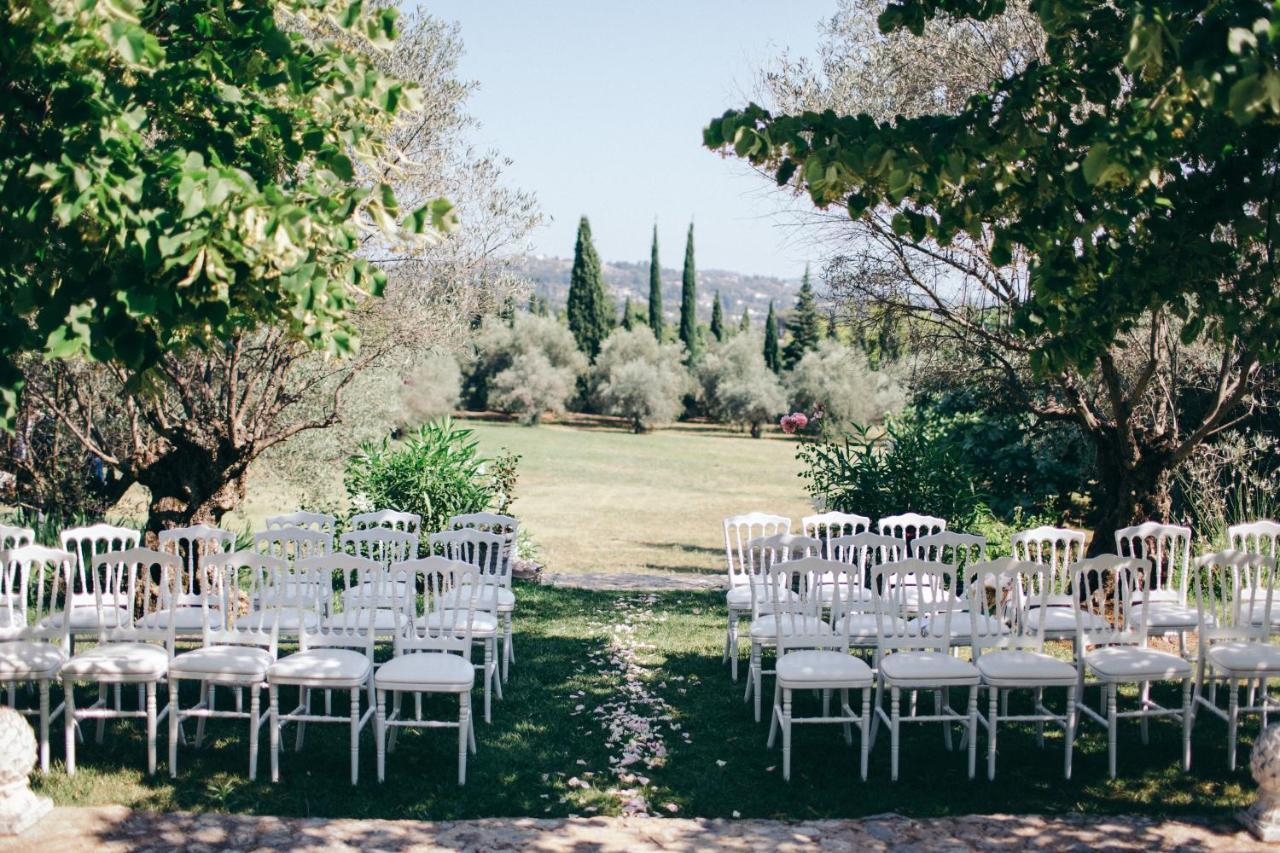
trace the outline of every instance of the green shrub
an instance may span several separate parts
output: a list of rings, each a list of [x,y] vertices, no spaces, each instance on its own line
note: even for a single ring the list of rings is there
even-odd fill
[[[427,423],[395,445],[385,438],[381,443],[366,442],[347,460],[344,481],[353,512],[387,508],[415,513],[421,516],[423,535],[444,529],[451,515],[489,510],[506,511],[513,500],[519,457],[505,452],[492,460],[481,456],[472,430],[457,427],[447,418]]]

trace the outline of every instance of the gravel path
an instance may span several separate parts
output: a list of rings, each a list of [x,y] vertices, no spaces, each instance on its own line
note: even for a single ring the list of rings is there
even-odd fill
[[[1261,846],[1233,823],[1069,816],[1054,818],[997,815],[915,820],[888,814],[856,821],[797,822],[647,818],[503,819],[445,822],[304,819],[181,813],[159,814],[109,806],[92,808],[58,808],[20,839],[0,841],[0,850],[51,851],[256,850],[345,851],[349,850],[552,851],[689,851],[713,849],[742,850],[1038,850],[1258,850]]]

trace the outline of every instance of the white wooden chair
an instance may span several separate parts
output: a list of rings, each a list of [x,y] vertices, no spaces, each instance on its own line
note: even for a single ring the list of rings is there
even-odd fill
[[[269,719],[272,782],[279,781],[279,744],[282,725],[293,722],[298,724],[295,750],[302,750],[306,723],[348,724],[350,732],[350,775],[353,786],[358,782],[360,732],[374,714],[372,678],[376,635],[372,617],[375,605],[349,593],[362,588],[378,589],[383,568],[378,562],[346,554],[332,554],[301,559],[294,568],[305,576],[302,588],[317,590],[339,604],[331,616],[317,628],[306,628],[304,614],[318,605],[297,601],[301,625],[299,651],[279,658],[268,667]],[[322,714],[311,711],[311,693],[313,689],[348,691],[349,707],[347,716],[339,716],[328,710]],[[291,712],[281,712],[278,693],[284,685],[299,689],[299,703]],[[342,578],[339,594],[335,596],[332,584],[335,576]],[[362,713],[361,694],[369,693],[367,706]]]
[[[510,588],[510,575],[503,576],[503,567],[510,568],[503,558],[506,538],[501,534],[469,528],[430,534],[430,547],[433,555],[437,552],[448,560],[466,563],[477,569],[473,576],[482,586],[478,594],[469,589],[448,591],[447,595],[457,595],[465,599],[474,599],[476,612],[472,622],[472,640],[482,645],[484,658],[481,665],[485,722],[491,722],[492,699],[495,694],[500,700],[503,696],[503,674],[498,664],[498,637],[502,635],[504,647],[509,643],[511,613],[514,608],[514,596]]]
[[[421,532],[421,516],[415,513],[398,511],[390,509],[382,509],[376,511],[352,515],[348,523],[350,530],[357,531],[373,529],[390,529],[419,536]]]
[[[1073,664],[1044,653],[1044,624],[1053,570],[1050,566],[1011,558],[1003,558],[973,564],[966,569],[966,595],[973,660],[988,691],[988,711],[985,717],[979,714],[979,722],[988,732],[988,778],[995,778],[999,722],[1035,722],[1039,747],[1043,748],[1045,723],[1058,724],[1064,731],[1064,778],[1070,779],[1076,719],[1077,670]],[[1015,690],[1033,690],[1033,711],[1028,714],[1012,715],[1007,712],[1006,695]],[[1066,706],[1063,714],[1055,714],[1044,705],[1044,689],[1064,688]]]
[[[820,540],[799,534],[778,533],[770,536],[757,537],[746,544],[755,573],[748,585],[751,595],[751,609],[752,621],[749,634],[751,646],[749,671],[743,702],[754,700],[754,714],[756,722],[761,722],[762,706],[762,681],[764,675],[773,674],[773,670],[763,670],[763,649],[775,646],[775,622],[769,617],[772,597],[765,594],[764,586],[768,581],[768,570],[776,564],[790,560],[817,556],[824,546]],[[786,596],[792,594],[790,590],[778,590],[775,595]]]
[[[1073,604],[1077,613],[1077,711],[1108,728],[1110,778],[1116,777],[1118,719],[1139,718],[1143,742],[1148,743],[1148,719],[1167,716],[1181,720],[1183,727],[1183,768],[1189,770],[1193,683],[1192,664],[1179,655],[1147,648],[1148,628],[1145,620],[1150,608],[1134,609],[1132,602],[1140,584],[1153,572],[1150,560],[1106,554],[1080,561],[1072,567]],[[1163,707],[1149,699],[1149,684],[1154,681],[1179,681],[1184,689],[1181,709]],[[1138,709],[1121,713],[1117,706],[1119,684],[1135,684],[1141,688]],[[1086,686],[1099,686],[1103,709],[1094,711],[1084,700]],[[1099,621],[1085,619],[1089,614],[1100,615]]]
[[[465,785],[467,753],[475,751],[474,723],[471,711],[471,695],[475,682],[475,670],[470,661],[477,604],[485,585],[474,566],[440,557],[430,557],[393,564],[390,571],[397,580],[423,589],[421,607],[414,602],[401,613],[406,620],[402,630],[397,630],[394,656],[375,673],[377,767],[378,781],[384,781],[389,728],[391,751],[396,747],[395,731],[400,728],[458,728],[458,785]],[[459,697],[458,721],[422,719],[422,695],[436,693],[453,694]],[[415,697],[415,716],[402,716],[401,696],[407,692]],[[387,710],[387,692],[391,692],[394,698],[390,714]]]
[[[878,644],[878,620],[874,601],[876,593],[870,585],[871,572],[876,566],[907,559],[907,546],[905,541],[878,533],[864,532],[832,539],[828,542],[835,560],[850,566],[847,585],[839,587],[839,598],[823,589],[820,593],[824,599],[831,596],[830,619],[832,624],[839,622],[851,649],[874,651]]]
[[[512,623],[516,602],[511,580],[517,552],[519,533],[519,521],[516,517],[486,511],[452,516],[448,522],[448,530],[474,529],[503,535],[505,539],[503,558],[505,563],[501,574],[505,579],[503,587],[508,593],[500,593],[499,612],[504,620],[504,636],[502,666],[502,677],[505,682],[511,665],[515,663]]]
[[[1280,647],[1270,644],[1269,639],[1275,609],[1276,562],[1272,557],[1240,551],[1226,551],[1205,555],[1196,560],[1191,590],[1199,617],[1194,716],[1203,708],[1227,722],[1228,767],[1232,772],[1236,769],[1238,721],[1241,713],[1259,713],[1265,730],[1269,712],[1280,708],[1268,695],[1267,681],[1280,677]],[[1227,709],[1219,707],[1216,688],[1220,683],[1227,689]],[[1240,703],[1240,690],[1246,684],[1249,688],[1249,698],[1243,707]],[[1261,703],[1255,704],[1253,685],[1260,682]],[[1209,696],[1203,691],[1206,684],[1210,686]]]
[[[36,716],[41,773],[47,773],[49,768],[49,728],[51,721],[63,712],[64,705],[50,709],[50,689],[69,653],[70,633],[65,605],[76,557],[69,552],[28,544],[0,550],[0,682],[9,683],[9,706],[28,716]],[[37,709],[19,708],[17,701],[17,684],[34,684],[38,694]]]
[[[214,557],[234,550],[235,534],[206,524],[162,530],[157,534],[158,550],[178,556],[182,562],[182,570],[178,579],[176,595],[161,602],[161,609],[151,618],[168,619],[168,611],[172,609],[176,634],[180,636],[199,636],[202,632],[205,602],[209,601],[197,583],[197,578],[219,579],[217,575],[202,574],[199,569],[202,563]]]
[[[285,560],[294,561],[333,553],[334,540],[331,532],[288,525],[283,525],[256,532],[251,535],[252,550]]]
[[[1044,583],[1048,585],[1043,597],[1039,588],[1030,587],[1024,590],[1024,598],[1032,609],[1043,605],[1047,610],[1044,615],[1043,632],[1045,640],[1074,640],[1076,636],[1076,618],[1072,600],[1070,580],[1070,567],[1085,557],[1086,533],[1082,531],[1048,526],[1041,526],[1014,533],[1011,537],[1011,552],[1015,559],[1047,566],[1051,571],[1045,575],[1027,575],[1024,579],[1028,584]],[[1086,618],[1093,622],[1101,619],[1096,614],[1087,614]],[[1032,613],[1033,621],[1038,621],[1039,615]]]
[[[76,634],[96,634],[99,627],[98,618],[105,618],[109,627],[123,622],[121,611],[126,609],[127,600],[107,598],[105,609],[99,610],[95,591],[100,584],[107,584],[116,589],[113,579],[98,577],[97,572],[100,556],[108,552],[120,551],[137,547],[140,541],[139,531],[101,523],[88,526],[64,529],[59,537],[62,550],[73,553],[77,559],[68,605],[73,647]]]
[[[33,529],[16,526],[0,525],[0,550],[12,550],[29,545],[35,544],[35,534]]]
[[[860,768],[862,779],[866,779],[868,757],[873,673],[867,664],[848,653],[848,637],[838,622],[833,625],[822,620],[823,601],[816,593],[821,588],[813,579],[830,576],[838,578],[835,588],[835,608],[838,613],[852,583],[850,568],[815,556],[776,564],[770,567],[763,589],[771,611],[778,657],[776,666],[775,689],[768,744],[772,749],[779,729],[782,733],[783,779],[790,780],[792,724],[842,724],[847,744],[851,742],[851,726],[858,726],[861,741]],[[793,714],[792,694],[797,690],[819,690],[823,696],[823,711],[819,716],[799,717]],[[861,714],[850,707],[850,690],[861,690]],[[838,714],[831,716],[829,700],[832,691],[839,691]],[[797,590],[795,595],[777,595],[782,590]]]
[[[801,531],[804,535],[823,540],[824,546],[821,556],[827,559],[835,559],[831,549],[831,540],[835,538],[867,532],[871,525],[871,520],[865,516],[834,511],[829,511],[824,513],[806,516],[801,519]]]
[[[336,531],[336,518],[330,514],[310,512],[300,510],[291,513],[269,516],[265,519],[264,523],[267,530],[295,527],[327,534],[330,542],[330,552]]]
[[[156,735],[158,722],[165,714],[157,714],[157,686],[166,679],[175,641],[173,619],[147,619],[156,613],[165,589],[174,594],[182,562],[173,555],[143,548],[131,548],[99,555],[92,569],[99,582],[94,586],[98,645],[72,655],[60,669],[64,690],[65,763],[68,774],[75,774],[75,729],[78,722],[88,719],[98,719],[97,741],[101,743],[104,723],[107,718],[144,718],[146,722],[147,768],[150,775],[156,770]],[[109,707],[101,685],[141,684],[144,694],[144,707],[134,711]],[[75,683],[98,682],[100,691],[96,703],[77,710],[74,695]],[[107,616],[108,611],[118,611],[118,615]],[[129,602],[122,608],[118,602]]]
[[[1187,584],[1191,569],[1190,547],[1192,532],[1188,527],[1150,522],[1115,531],[1116,553],[1121,556],[1144,558],[1150,562],[1149,574],[1139,579],[1139,586],[1133,590],[1134,599],[1129,617],[1137,622],[1141,620],[1152,634],[1177,634],[1180,654],[1187,657],[1185,635],[1198,627],[1198,617],[1194,607],[1187,602]]]
[[[947,521],[941,518],[910,512],[880,518],[877,522],[877,532],[905,540],[909,543],[916,538],[942,532],[947,529]]]
[[[263,554],[247,551],[207,555],[197,569],[203,575],[201,617],[202,647],[176,655],[169,663],[169,767],[172,778],[177,776],[181,721],[190,718],[199,720],[195,746],[202,745],[205,720],[211,718],[248,720],[249,740],[249,780],[256,780],[260,727],[269,720],[261,704],[262,691],[267,688],[266,674],[277,655],[280,621],[270,609],[259,609],[239,616],[240,603],[259,599],[263,589],[281,586],[290,566],[285,561]],[[185,680],[201,682],[201,701],[185,710],[180,705],[180,682]],[[231,687],[236,698],[235,710],[217,710],[216,687]],[[249,709],[243,710],[242,691],[248,691]]]
[[[419,539],[418,534],[391,527],[372,526],[347,532],[339,536],[339,550],[379,562],[385,566],[417,557]]]
[[[963,583],[968,567],[987,560],[987,544],[985,538],[979,535],[944,530],[937,533],[920,536],[910,542],[910,557],[927,562],[944,563],[952,568],[953,573],[949,591],[953,608],[962,613],[967,610],[967,601],[963,595]],[[952,645],[968,645],[969,620],[962,617],[951,621]],[[904,600],[910,608],[918,592],[909,586],[904,592]]]
[[[751,512],[726,518],[723,522],[727,565],[728,589],[726,594],[727,624],[723,661],[730,664],[732,680],[738,681],[739,637],[739,620],[751,614],[752,604],[749,582],[757,570],[751,562],[752,555],[747,543],[760,537],[789,532],[791,524],[790,518],[761,512]]]
[[[1280,523],[1270,520],[1260,520],[1251,522],[1228,526],[1228,541],[1230,550],[1261,555],[1280,562]],[[1271,612],[1271,626],[1270,631],[1272,635],[1280,633],[1280,608],[1274,608]],[[1254,618],[1262,619],[1261,612],[1256,608],[1252,610]]]
[[[950,619],[964,617],[955,611],[948,588],[954,581],[954,568],[945,564],[908,559],[878,566],[872,570],[872,588],[881,591],[876,599],[878,622],[877,691],[872,729],[872,746],[880,721],[889,726],[891,742],[891,780],[898,781],[899,769],[902,690],[933,692],[934,714],[913,714],[905,718],[907,722],[942,722],[945,746],[950,749],[952,724],[963,725],[967,739],[969,778],[973,778],[976,765],[977,702],[981,674],[972,663],[949,654]],[[959,713],[950,706],[949,690],[968,687],[967,712]],[[920,594],[912,607],[906,599],[907,590],[914,586],[920,590],[939,590],[942,594]],[[890,693],[889,712],[884,711],[884,690]]]

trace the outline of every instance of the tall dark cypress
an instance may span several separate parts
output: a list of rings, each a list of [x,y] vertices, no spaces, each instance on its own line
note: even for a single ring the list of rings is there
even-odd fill
[[[691,222],[688,233],[683,272],[679,338],[685,345],[688,358],[691,362],[697,353],[696,276],[694,257],[694,245],[693,226]]]
[[[780,357],[776,315],[773,302],[770,302],[768,314],[765,323],[765,334],[763,350],[764,359],[767,366],[776,373],[780,372],[782,367]]]
[[[602,343],[607,336],[613,321],[611,307],[604,292],[600,261],[592,240],[591,229],[587,217],[583,216],[579,225],[567,304],[568,324],[582,352],[592,359],[598,354]]]
[[[750,330],[751,322],[749,308],[745,306],[738,327],[740,332],[746,332]]]
[[[816,348],[820,339],[820,318],[810,278],[809,267],[806,265],[794,312],[788,324],[789,338],[783,353],[783,362],[787,368],[794,367],[806,353]]]
[[[648,315],[649,319],[649,325],[656,339],[661,341],[664,328],[661,283],[661,271],[659,256],[657,228],[655,223],[653,234],[649,279]]]
[[[629,331],[633,330],[633,310],[631,298],[628,294],[625,300],[622,312],[620,324],[624,330]]]
[[[725,329],[723,319],[721,300],[719,291],[716,291],[713,306],[712,314],[710,324],[710,331],[717,341],[723,341],[725,337]]]

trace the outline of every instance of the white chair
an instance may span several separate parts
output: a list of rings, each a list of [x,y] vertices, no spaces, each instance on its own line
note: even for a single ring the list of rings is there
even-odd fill
[[[1064,778],[1070,779],[1076,719],[1075,707],[1077,674],[1074,664],[1043,653],[1044,627],[1052,570],[1051,566],[1009,558],[972,564],[966,571],[966,596],[969,615],[972,658],[988,691],[988,714],[977,718],[988,732],[988,778],[995,777],[999,722],[1035,722],[1038,745],[1043,748],[1044,723],[1060,724],[1064,731]],[[1015,690],[1033,690],[1033,710],[1030,714],[1010,715],[1007,711],[1006,695]],[[1065,688],[1065,714],[1055,714],[1043,704],[1044,689]]]
[[[1228,541],[1230,550],[1262,555],[1280,561],[1280,523],[1272,520],[1260,520],[1228,526]]]
[[[510,568],[503,558],[505,539],[504,535],[476,529],[460,529],[430,534],[430,546],[433,554],[438,551],[448,560],[466,563],[477,569],[474,576],[482,586],[478,594],[469,589],[450,592],[465,598],[474,598],[476,610],[472,628],[472,638],[483,646],[484,662],[480,667],[482,672],[486,724],[491,721],[492,696],[502,699],[504,678],[499,665],[497,642],[500,634],[503,639],[503,661],[507,660],[505,649],[510,643],[512,613],[516,604],[510,586],[510,575],[503,575],[504,566]]]
[[[181,559],[183,568],[178,579],[176,595],[161,602],[161,610],[152,618],[167,618],[167,611],[172,608],[175,630],[178,635],[199,635],[202,631],[204,606],[208,599],[197,583],[197,578],[219,580],[217,575],[202,574],[199,569],[202,563],[215,556],[234,550],[235,534],[206,524],[162,530],[157,534],[158,550],[173,554]]]
[[[1269,698],[1267,680],[1280,677],[1280,648],[1269,643],[1270,629],[1274,625],[1276,564],[1272,557],[1238,551],[1226,551],[1206,555],[1196,560],[1191,589],[1199,617],[1194,721],[1202,707],[1227,722],[1228,767],[1232,772],[1236,769],[1238,720],[1241,713],[1260,713],[1264,730],[1270,710],[1280,710],[1280,704]],[[1225,710],[1218,705],[1216,688],[1220,683],[1226,687],[1228,704]],[[1244,706],[1240,706],[1240,689],[1249,686],[1249,698]],[[1256,682],[1260,683],[1261,704],[1255,704],[1253,687]],[[1209,696],[1203,695],[1206,682],[1211,687]]]
[[[252,550],[282,559],[293,561],[332,554],[334,541],[332,533],[321,530],[284,525],[253,533],[251,539]]]
[[[861,515],[832,511],[806,516],[801,519],[801,528],[804,535],[823,540],[824,546],[821,556],[827,559],[835,559],[831,549],[831,540],[835,538],[867,532],[870,528],[871,522],[869,518]]]
[[[202,745],[205,719],[216,718],[248,720],[249,735],[249,780],[257,779],[259,732],[269,715],[261,710],[262,691],[267,688],[266,674],[277,655],[280,620],[271,611],[261,609],[237,616],[243,594],[245,602],[259,598],[263,589],[272,585],[279,587],[289,567],[285,561],[263,554],[248,551],[225,554],[210,554],[202,560],[198,570],[202,576],[202,647],[176,655],[169,663],[169,774],[176,779],[181,720],[192,718],[199,720],[195,746]],[[184,680],[201,682],[201,698],[197,704],[184,710],[180,703],[180,682]],[[237,700],[235,710],[217,710],[216,687],[231,687]],[[249,693],[249,709],[243,710],[243,690]]]
[[[467,753],[475,751],[474,723],[471,711],[471,695],[475,681],[475,671],[470,660],[477,603],[484,586],[475,566],[435,556],[398,563],[389,570],[398,581],[423,589],[422,607],[412,604],[403,613],[406,619],[402,630],[397,630],[394,656],[374,674],[378,781],[384,781],[388,729],[391,729],[390,747],[393,751],[396,744],[395,731],[400,728],[458,728],[458,785],[465,785]],[[434,693],[459,696],[458,721],[422,719],[422,695]],[[402,716],[401,696],[406,692],[414,696],[417,713],[412,717]],[[387,714],[387,692],[394,694],[392,712]]]
[[[950,620],[964,616],[955,612],[949,587],[954,581],[954,569],[945,564],[909,559],[874,567],[872,574],[872,588],[881,591],[876,598],[878,627],[876,716],[872,724],[872,745],[880,721],[889,726],[891,742],[891,780],[898,780],[902,690],[933,692],[934,714],[910,714],[906,722],[942,722],[945,746],[950,749],[953,723],[964,727],[968,746],[968,774],[973,779],[976,765],[977,700],[981,674],[973,664],[949,654]],[[950,706],[949,690],[968,687],[967,713],[959,713]],[[941,594],[919,594],[913,608],[906,600],[906,591],[914,587],[923,590],[939,590]],[[890,694],[889,710],[886,714],[883,700],[886,687]],[[907,618],[913,611],[917,618]]]
[[[162,590],[174,591],[182,564],[176,556],[144,548],[132,548],[99,556],[92,570],[100,582],[95,588],[98,645],[72,655],[60,669],[64,692],[65,763],[68,774],[75,774],[75,727],[80,720],[98,719],[97,740],[100,744],[106,718],[145,718],[148,774],[156,772],[156,726],[165,713],[157,714],[158,685],[166,678],[176,638],[172,619],[150,620],[162,599]],[[108,707],[102,685],[134,684],[143,686],[145,707],[135,711]],[[94,682],[100,684],[98,699],[93,705],[77,710],[74,695],[75,683]],[[118,611],[120,615],[108,617],[108,611]],[[142,612],[135,617],[135,607]],[[130,604],[120,607],[121,600]]]
[[[837,578],[834,603],[837,612],[843,611],[841,604],[850,590],[852,574],[846,565],[813,557],[776,564],[769,569],[763,592],[769,598],[773,624],[777,655],[774,698],[768,744],[772,749],[778,729],[782,731],[783,779],[790,780],[792,727],[793,723],[814,724],[842,724],[847,744],[851,742],[851,726],[858,726],[861,743],[860,762],[861,777],[865,782],[867,771],[873,674],[868,664],[848,654],[848,636],[838,622],[833,625],[822,620],[823,603],[817,593],[815,578],[833,576]],[[801,717],[793,715],[792,695],[795,690],[822,690],[824,708],[819,716]],[[849,690],[861,690],[861,713],[855,713],[850,705]],[[839,713],[832,717],[829,706],[831,691],[839,691]],[[795,595],[778,595],[779,591],[798,590]]]
[[[105,609],[99,610],[95,590],[101,585],[111,585],[114,590],[113,579],[102,578],[97,575],[98,559],[102,554],[134,548],[140,544],[140,534],[135,530],[99,523],[94,525],[65,529],[59,535],[62,550],[73,553],[77,559],[68,605],[73,647],[76,634],[95,634],[99,628],[98,617],[108,619],[108,625],[116,625],[123,621],[120,611],[126,609],[127,601],[107,598]]]
[[[389,527],[372,526],[343,533],[339,538],[339,550],[379,562],[385,566],[417,557],[419,538],[417,533]]]
[[[350,778],[353,785],[358,783],[360,733],[374,712],[372,680],[376,634],[372,618],[375,607],[350,593],[362,587],[377,589],[383,569],[378,562],[346,554],[333,554],[306,558],[296,563],[295,570],[304,574],[303,586],[342,604],[329,619],[316,628],[306,627],[305,613],[318,605],[298,601],[300,632],[299,651],[279,658],[268,667],[269,719],[272,782],[279,781],[279,743],[282,726],[290,722],[298,724],[295,750],[302,750],[306,723],[348,723],[350,732]],[[311,713],[311,693],[313,689],[348,691],[349,712],[345,717],[331,713]],[[291,712],[281,712],[278,693],[284,685],[299,689],[299,703]],[[335,575],[341,578],[340,594],[334,597],[332,582]],[[361,693],[368,691],[368,707],[361,713]]]
[[[28,544],[0,551],[0,682],[9,683],[9,706],[28,716],[36,716],[41,772],[47,773],[49,766],[49,724],[65,708],[61,704],[51,711],[49,691],[69,653],[70,633],[65,602],[75,562],[75,556],[68,552]],[[37,710],[18,708],[16,684],[33,683],[39,693]]]
[[[33,529],[16,526],[0,525],[0,550],[11,550],[30,545],[35,544],[35,534]]]
[[[332,541],[336,531],[336,519],[333,515],[299,510],[292,513],[282,514],[267,517],[264,522],[265,526],[269,530],[283,528],[296,527],[327,534],[329,538],[332,551]]]
[[[349,520],[349,528],[354,531],[374,529],[387,529],[412,534],[416,537],[421,533],[421,516],[410,512],[404,512],[388,509],[377,510],[377,511],[358,514],[351,516]]]
[[[1123,557],[1146,558],[1150,565],[1148,574],[1137,579],[1139,585],[1132,590],[1134,598],[1129,618],[1142,622],[1152,634],[1176,634],[1181,655],[1186,656],[1185,634],[1194,631],[1198,623],[1197,612],[1187,601],[1187,584],[1191,569],[1190,547],[1192,532],[1188,527],[1150,522],[1115,531],[1116,553]]]
[[[768,570],[776,564],[791,560],[817,556],[824,547],[819,539],[798,534],[778,533],[770,536],[758,537],[747,543],[755,573],[747,586],[751,595],[751,610],[752,620],[749,636],[751,647],[749,671],[743,702],[754,700],[754,714],[756,722],[761,722],[762,704],[762,681],[764,675],[773,674],[773,670],[763,670],[763,650],[774,645],[774,620],[767,618],[771,613],[771,601],[773,597],[791,595],[791,590],[774,591],[773,595],[766,595],[764,585],[768,583]]]
[[[947,521],[941,518],[909,512],[901,514],[883,517],[877,521],[877,529],[879,533],[910,541],[918,537],[939,533],[947,530]]]
[[[1077,711],[1107,727],[1109,743],[1109,773],[1115,779],[1118,719],[1139,718],[1144,746],[1148,741],[1148,722],[1151,717],[1170,716],[1181,720],[1183,725],[1183,768],[1189,770],[1193,679],[1192,665],[1181,656],[1148,648],[1147,608],[1135,609],[1132,603],[1138,587],[1152,572],[1152,563],[1144,558],[1101,555],[1078,562],[1072,568],[1073,603],[1077,614]],[[1182,709],[1164,708],[1148,698],[1151,681],[1181,681],[1183,688]],[[1138,710],[1119,712],[1116,704],[1119,684],[1138,684],[1141,696]],[[1102,711],[1096,711],[1083,701],[1087,677],[1092,676],[1104,701]],[[1090,614],[1101,616],[1100,621],[1085,619]]]
[[[447,530],[475,529],[503,535],[505,539],[503,575],[506,579],[503,587],[510,592],[509,605],[505,601],[508,595],[501,594],[504,602],[500,602],[499,612],[503,615],[505,624],[502,666],[502,679],[507,679],[510,665],[515,663],[515,657],[512,628],[512,618],[516,606],[514,592],[511,584],[512,572],[517,553],[519,534],[519,520],[513,516],[485,511],[455,515],[448,520]]]
[[[1085,557],[1086,533],[1082,531],[1048,526],[1040,526],[1011,535],[1011,552],[1015,559],[1046,566],[1051,570],[1047,575],[1029,574],[1023,578],[1029,584],[1044,583],[1048,585],[1042,597],[1040,588],[1030,587],[1024,590],[1024,598],[1032,609],[1042,606],[1047,608],[1043,621],[1043,633],[1046,640],[1074,640],[1076,635],[1076,618],[1072,600],[1070,581],[1070,567]],[[1101,620],[1096,614],[1087,614],[1086,618],[1092,621]],[[1033,621],[1039,621],[1039,615],[1032,613]]]
[[[757,538],[790,531],[791,520],[786,517],[759,512],[752,512],[726,518],[723,522],[728,578],[728,589],[726,594],[727,624],[723,661],[730,664],[732,680],[738,681],[738,660],[740,653],[738,634],[738,624],[742,617],[750,614],[752,600],[748,582],[757,569],[750,563],[751,555],[747,543]]]
[[[911,557],[927,562],[944,563],[952,568],[953,579],[948,588],[953,608],[963,613],[967,608],[967,602],[961,593],[967,567],[986,561],[987,547],[985,538],[979,535],[944,530],[937,533],[920,536],[911,541],[909,549]],[[951,626],[953,644],[968,645],[968,621],[962,617],[952,621]],[[911,607],[917,593],[910,586],[904,591],[906,604]]]
[[[835,560],[850,566],[848,584],[839,588],[841,596],[837,601],[833,591],[830,611],[832,624],[839,622],[851,648],[862,650],[875,650],[878,642],[878,619],[874,605],[875,592],[870,585],[871,572],[876,566],[907,559],[907,546],[905,541],[878,533],[865,532],[831,539],[828,543]],[[829,596],[824,588],[820,593],[824,599]]]

